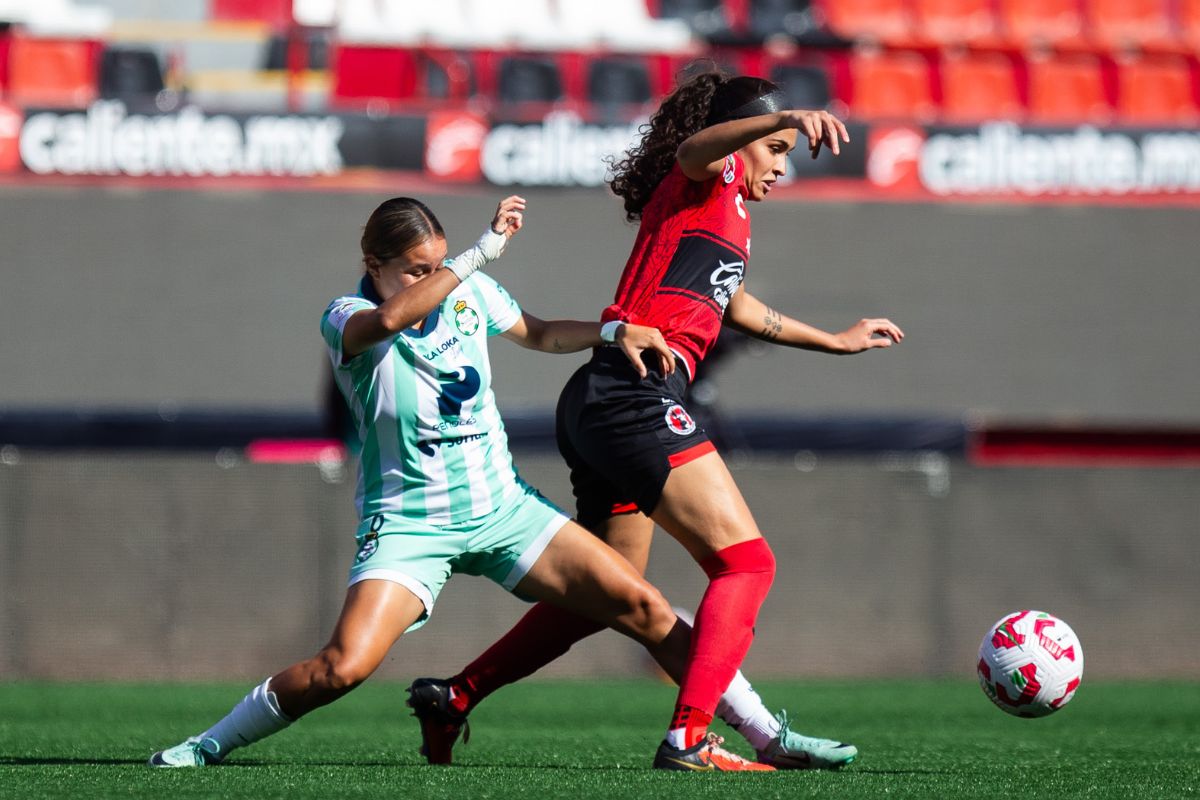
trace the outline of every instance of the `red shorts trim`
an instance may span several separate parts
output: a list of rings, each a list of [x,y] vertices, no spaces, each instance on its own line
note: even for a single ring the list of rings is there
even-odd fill
[[[696,459],[711,452],[715,452],[715,447],[711,441],[704,441],[694,446],[668,456],[668,462],[672,468],[680,466]]]
[[[611,508],[610,512],[613,516],[622,514],[638,512],[640,510],[635,502],[626,502],[624,503],[614,503]]]

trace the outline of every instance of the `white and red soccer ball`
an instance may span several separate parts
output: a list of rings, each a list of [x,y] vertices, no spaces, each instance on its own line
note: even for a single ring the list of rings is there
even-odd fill
[[[1002,618],[985,635],[981,643],[977,671],[982,689],[996,705],[1007,713],[1022,717],[1041,717],[1056,711],[1070,701],[1081,682],[1083,670],[1083,654],[1078,638],[1068,624],[1048,613],[1025,609]]]

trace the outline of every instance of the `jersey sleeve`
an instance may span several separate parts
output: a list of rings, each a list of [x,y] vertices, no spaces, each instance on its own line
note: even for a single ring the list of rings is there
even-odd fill
[[[509,330],[521,317],[522,313],[518,303],[504,288],[488,275],[478,271],[472,278],[473,287],[479,295],[486,314],[488,335],[493,336]]]
[[[347,366],[342,348],[344,327],[349,318],[359,311],[372,309],[377,306],[364,298],[355,296],[343,296],[331,302],[322,316],[320,325],[323,338],[335,368],[343,368]]]

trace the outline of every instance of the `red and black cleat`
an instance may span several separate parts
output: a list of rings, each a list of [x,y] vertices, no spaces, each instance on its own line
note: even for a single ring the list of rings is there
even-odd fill
[[[407,689],[409,696],[407,703],[413,710],[413,714],[420,722],[422,737],[421,754],[425,756],[429,764],[448,765],[452,763],[452,748],[462,733],[464,745],[469,741],[469,727],[466,714],[455,709],[450,702],[450,681],[431,678],[421,678],[414,681]]]

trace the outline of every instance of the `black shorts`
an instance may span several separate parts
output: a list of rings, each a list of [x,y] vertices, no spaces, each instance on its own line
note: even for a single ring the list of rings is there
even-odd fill
[[[577,519],[586,527],[618,514],[640,510],[648,515],[655,509],[671,469],[715,450],[707,435],[686,410],[684,399],[688,378],[682,366],[665,379],[658,367],[656,354],[651,353],[645,358],[650,375],[641,380],[621,350],[615,347],[596,348],[592,359],[574,374],[563,389],[557,406],[556,431],[558,446],[567,463],[577,505]]]

